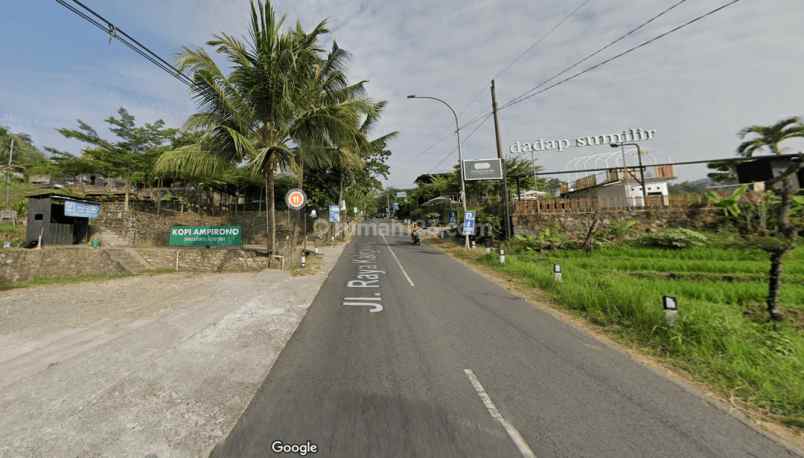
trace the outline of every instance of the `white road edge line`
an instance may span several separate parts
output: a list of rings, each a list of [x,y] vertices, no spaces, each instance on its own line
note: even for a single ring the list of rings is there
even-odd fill
[[[380,235],[384,241],[386,246],[398,265],[409,284],[413,287],[415,287],[415,285],[408,274],[400,261],[397,256],[388,243],[387,239],[386,239],[385,235],[381,234]]]
[[[535,458],[535,455],[525,440],[516,428],[504,418],[496,407],[471,369],[463,369],[466,375],[482,402],[484,404],[492,418],[500,422],[504,429],[524,458]]]

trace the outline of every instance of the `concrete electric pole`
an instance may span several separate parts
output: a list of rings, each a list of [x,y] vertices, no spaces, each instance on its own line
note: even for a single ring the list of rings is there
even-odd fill
[[[505,208],[504,211],[504,219],[505,236],[506,240],[510,239],[512,233],[509,205],[509,196],[507,186],[507,177],[506,170],[502,153],[499,125],[497,103],[496,98],[495,81],[491,80],[491,87],[492,105],[495,131],[497,154],[501,162],[502,180],[502,191],[504,195],[503,204]]]

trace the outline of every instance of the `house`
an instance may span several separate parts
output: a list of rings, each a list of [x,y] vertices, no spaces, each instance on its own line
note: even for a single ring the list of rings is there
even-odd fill
[[[81,196],[61,191],[43,191],[28,196],[28,217],[26,231],[26,246],[47,245],[69,245],[81,243],[89,239],[89,221],[99,216],[101,206],[99,202],[88,200]]]
[[[643,202],[643,190],[639,168],[628,168],[611,170],[597,174],[583,177],[571,183],[562,183],[561,190],[561,198],[579,198],[596,200],[597,206],[601,208],[622,207],[645,207],[647,203]],[[648,199],[647,206],[669,206],[669,182],[675,179],[673,168],[669,166],[645,166],[644,171],[644,177],[647,197]]]
[[[38,186],[50,186],[52,183],[52,179],[50,175],[31,175],[29,179],[30,184]]]

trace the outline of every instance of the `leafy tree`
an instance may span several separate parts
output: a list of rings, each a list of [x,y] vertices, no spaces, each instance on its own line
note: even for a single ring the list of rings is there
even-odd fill
[[[251,17],[248,43],[223,33],[206,43],[229,60],[231,71],[227,76],[205,50],[185,48],[179,59],[179,69],[191,72],[194,84],[191,90],[202,111],[191,116],[185,127],[204,131],[201,141],[166,153],[158,161],[159,172],[181,172],[196,175],[214,175],[227,167],[246,164],[252,172],[264,178],[267,204],[268,250],[274,250],[276,238],[275,197],[275,177],[278,170],[290,167],[294,161],[295,148],[301,145],[322,145],[360,142],[359,135],[354,128],[361,116],[371,111],[372,105],[362,97],[330,97],[325,104],[310,104],[309,82],[319,70],[322,62],[318,42],[328,31],[324,20],[307,33],[298,24],[293,30],[283,31],[284,17],[278,17],[270,2],[251,2]]]
[[[25,133],[14,133],[8,127],[0,126],[0,165],[7,165],[11,151],[11,142],[14,141],[14,148],[12,161],[14,165],[19,166],[24,168],[28,174],[36,171],[32,168],[41,168],[45,167],[47,163],[47,159],[43,153],[34,145],[29,135]]]
[[[78,129],[57,129],[65,138],[77,140],[87,145],[82,151],[81,155],[77,157],[69,153],[52,148],[45,148],[50,152],[57,170],[63,175],[73,176],[85,173],[97,173],[107,177],[124,178],[130,184],[144,184],[151,183],[155,177],[153,171],[156,160],[167,148],[177,134],[176,129],[166,128],[163,119],[137,126],[135,117],[121,107],[115,116],[107,117],[105,121],[116,138],[112,140],[103,139],[94,128],[82,120],[78,120]]]
[[[781,275],[784,255],[796,246],[800,226],[800,220],[795,224],[793,219],[797,213],[801,198],[795,195],[794,184],[794,175],[802,165],[794,161],[782,174],[765,183],[772,193],[760,199],[747,200],[746,187],[740,187],[730,196],[721,198],[713,194],[708,195],[711,202],[723,209],[726,214],[743,226],[743,235],[752,243],[758,246],[768,253],[770,257],[769,282],[767,302],[767,310],[772,320],[782,320],[782,315],[778,309],[778,301],[781,284]],[[782,120],[770,126],[750,126],[740,131],[739,136],[745,141],[736,149],[739,155],[748,158],[763,150],[768,150],[775,155],[782,155],[781,143],[786,140],[796,138],[804,138],[804,125],[799,117],[790,117]],[[759,224],[750,225],[755,219]],[[738,219],[743,214],[746,219]]]

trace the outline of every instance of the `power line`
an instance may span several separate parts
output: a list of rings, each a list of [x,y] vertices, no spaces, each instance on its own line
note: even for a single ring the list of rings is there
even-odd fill
[[[533,88],[526,91],[508,102],[508,105],[531,92],[540,88],[562,75],[573,69],[625,39],[641,30],[645,27],[654,22],[674,9],[686,2],[688,0],[680,0],[678,1],[641,24],[622,35],[567,67],[547,79],[543,81]]]
[[[461,142],[461,146],[464,146],[473,135],[491,118],[491,114],[488,114],[475,128],[472,132],[467,135]],[[439,162],[430,170],[430,174],[435,171],[450,157],[457,151],[457,147],[451,150],[439,160]]]
[[[583,8],[589,4],[592,0],[583,0],[571,11],[566,15],[548,31],[515,58],[504,68],[496,73],[491,79],[495,79],[508,70],[526,55],[541,44],[543,42],[567,21],[574,16]]]
[[[721,11],[737,3],[742,0],[732,0],[702,15],[698,16],[667,31],[615,55],[572,75],[546,87],[542,89],[510,101],[498,109],[498,111],[504,110],[538,95],[542,94],[554,88],[579,77],[586,73],[590,72],[652,43]]]
[[[78,0],[72,0],[75,5],[70,3],[66,0],[56,0],[59,4],[91,24],[105,33],[109,35],[110,39],[115,38],[127,47],[175,78],[179,81],[188,86],[192,87],[194,84],[193,80],[153,51],[129,35],[107,19]]]
[[[446,140],[450,138],[455,133],[454,131],[451,133],[443,136],[438,140],[423,150],[413,155],[414,159],[429,152],[442,143]],[[486,116],[490,116],[490,113],[486,113],[462,125],[458,129],[459,131],[463,130],[469,126],[481,121],[485,120]]]
[[[578,5],[567,14],[544,34],[541,36],[517,56],[503,68],[495,73],[491,79],[495,79],[507,71],[517,62],[534,49],[540,45],[579,11],[591,2],[591,0],[582,0]],[[469,103],[463,108],[462,112],[475,103],[481,95],[485,92],[486,88],[484,87],[474,94]]]

